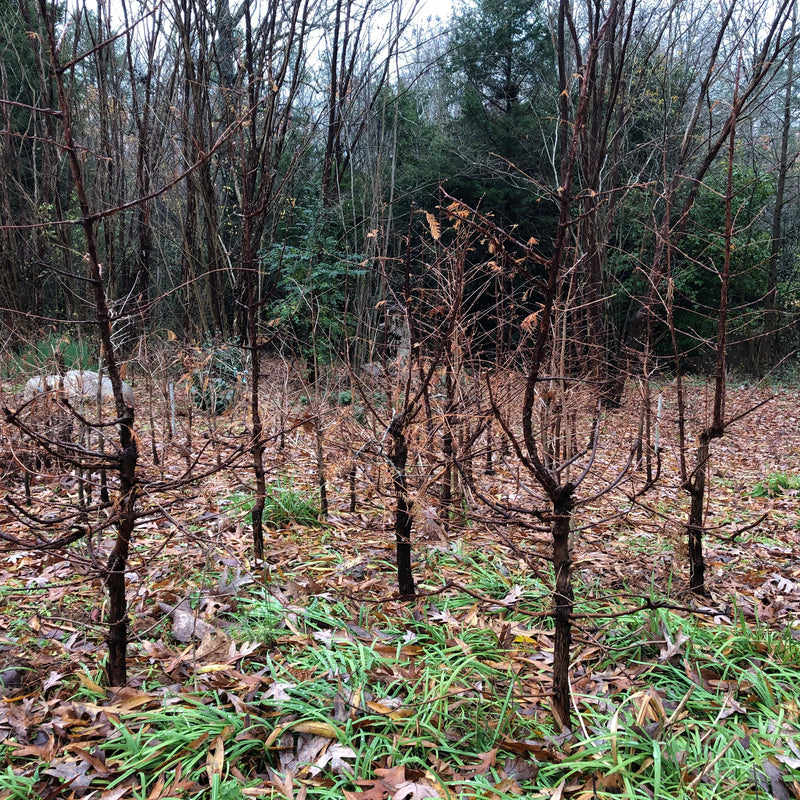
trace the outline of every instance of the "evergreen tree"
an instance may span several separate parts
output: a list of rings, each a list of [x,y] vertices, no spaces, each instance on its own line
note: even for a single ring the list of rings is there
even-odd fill
[[[552,211],[531,188],[531,183],[520,189],[518,179],[521,172],[536,180],[552,175],[552,148],[557,89],[553,50],[545,10],[539,0],[513,0],[500,4],[487,0],[476,0],[456,13],[451,40],[451,56],[447,68],[456,116],[453,122],[453,149],[460,163],[460,170],[451,177],[452,193],[492,211],[505,222],[519,224],[522,232],[547,242],[552,226]]]

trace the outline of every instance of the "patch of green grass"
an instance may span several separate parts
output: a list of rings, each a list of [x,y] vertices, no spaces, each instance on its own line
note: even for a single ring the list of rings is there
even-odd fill
[[[34,771],[32,775],[18,774],[11,766],[7,766],[4,770],[0,771],[0,795],[6,800],[28,800],[37,796],[38,768]],[[0,750],[0,758],[6,762],[11,749],[2,746]]]
[[[230,767],[245,761],[255,767],[266,767],[266,759],[263,751],[264,721],[252,715],[239,714],[217,695],[210,694],[195,696],[183,696],[180,702],[165,703],[164,708],[126,715],[120,719],[116,736],[101,745],[106,760],[117,765],[116,775],[108,784],[110,789],[131,780],[138,781],[144,798],[162,775],[168,780],[174,776],[178,766],[189,798],[227,798],[234,800],[242,797],[240,782],[230,775]],[[209,783],[207,771],[207,758],[216,747],[226,755],[218,772]]]
[[[296,488],[290,478],[282,477],[267,486],[263,516],[264,525],[280,528],[294,525],[314,527],[320,526],[320,510],[316,495],[307,490]],[[230,495],[223,505],[230,513],[251,514],[256,499],[251,493],[237,492]]]
[[[798,695],[800,645],[787,633],[778,633],[760,624],[748,625],[740,615],[733,626],[721,626],[660,611],[617,620],[605,643],[619,649],[595,667],[594,674],[635,672],[640,675],[637,685],[619,693],[607,690],[575,698],[581,713],[576,730],[579,740],[562,763],[544,763],[538,779],[551,786],[563,781],[580,784],[600,800],[659,797],[734,800],[771,796],[770,775],[778,774],[789,787],[800,777],[795,754],[800,746]],[[659,657],[667,643],[658,644],[666,631],[677,648],[667,662]]]
[[[738,614],[730,626],[661,609],[620,616],[576,618],[573,647],[574,712],[571,733],[559,738],[550,710],[552,646],[551,620],[537,615],[550,610],[551,587],[537,578],[525,562],[497,548],[472,548],[466,539],[426,552],[425,586],[435,593],[407,605],[385,596],[375,602],[358,602],[351,583],[340,593],[335,582],[348,568],[332,547],[327,569],[319,572],[311,552],[273,573],[276,586],[242,585],[225,629],[236,641],[259,641],[267,645],[236,663],[199,666],[179,691],[156,689],[146,705],[113,715],[114,733],[99,739],[92,752],[110,771],[95,778],[91,791],[133,784],[131,796],[145,800],[163,780],[164,797],[240,800],[249,786],[266,787],[270,774],[293,770],[295,797],[304,789],[308,800],[325,800],[363,789],[379,768],[404,765],[426,782],[434,773],[446,788],[434,786],[439,795],[484,800],[514,796],[545,800],[563,783],[565,796],[592,800],[674,798],[697,800],[758,800],[770,796],[775,770],[790,789],[800,777],[796,767],[800,744],[800,645],[791,635]],[[639,600],[583,584],[575,575],[576,612],[615,615]],[[25,774],[0,773],[1,800],[38,796],[33,776],[43,771],[30,759]],[[325,588],[308,595],[288,589],[294,574],[299,584],[313,574]],[[89,691],[76,699],[94,714],[104,702]],[[470,590],[438,591],[451,575]],[[356,561],[391,569],[377,557],[380,550]],[[246,511],[250,497],[242,493],[229,501]],[[179,788],[164,788],[177,772],[185,783]],[[15,770],[21,761],[0,746]],[[324,758],[336,752],[337,764]]]
[[[238,599],[235,613],[227,615],[232,619],[232,623],[225,628],[227,634],[237,641],[244,642],[262,642],[273,646],[279,635],[286,630],[282,623],[284,610],[280,603],[265,593],[264,597],[257,598],[245,596]]]
[[[779,496],[787,492],[800,492],[800,475],[792,475],[784,473],[773,473],[764,481],[757,483],[751,492],[751,496],[756,497],[774,497]]]
[[[266,524],[276,527],[283,527],[292,524],[306,526],[320,526],[320,510],[315,495],[305,490],[295,488],[289,480],[280,479],[267,487],[263,519]]]
[[[205,760],[197,757],[194,736],[205,735],[203,751],[224,735],[226,758],[249,782],[308,742],[298,731],[321,731],[345,755],[346,769],[324,769],[320,780],[303,781],[309,800],[338,797],[374,776],[376,766],[403,765],[422,774],[444,775],[451,795],[485,799],[508,796],[547,797],[563,783],[572,796],[591,798],[690,798],[698,800],[756,800],[767,796],[777,770],[788,787],[800,778],[794,754],[800,751],[800,645],[791,635],[737,616],[733,625],[720,625],[659,610],[618,617],[591,630],[576,629],[575,708],[572,736],[559,740],[549,718],[546,638],[497,636],[504,624],[548,628],[521,613],[545,609],[547,588],[523,570],[501,564],[496,555],[459,548],[437,554],[441,569],[459,567],[474,579],[469,588],[499,600],[517,586],[517,610],[477,604],[474,597],[454,590],[388,613],[381,607],[356,606],[337,596],[317,595],[283,604],[262,589],[239,599],[236,626],[275,625],[276,647],[248,665],[271,680],[253,700],[259,719],[236,715],[224,700],[209,692],[173,708],[144,712],[121,721],[120,737],[102,746],[108,763],[120,763],[124,775],[144,775],[146,786],[180,762],[182,774],[194,777],[207,793],[187,796],[237,798],[240,787],[227,771],[217,776],[218,787],[204,784]],[[272,730],[284,731],[266,752],[251,744],[254,737],[268,738]],[[616,602],[606,594],[602,601],[581,601],[581,611],[597,611]],[[588,640],[598,646],[594,662],[579,657]],[[503,788],[510,772],[524,768],[513,789]],[[479,773],[473,769],[489,753],[495,753],[490,766]],[[292,636],[279,626],[289,613]],[[585,597],[585,587],[577,586],[576,597]]]
[[[533,720],[519,716],[514,694],[517,683],[505,649],[500,646],[492,628],[464,625],[454,620],[454,628],[437,619],[388,619],[377,613],[371,620],[352,621],[352,614],[345,605],[314,596],[297,622],[317,644],[278,653],[264,667],[282,687],[280,696],[260,701],[270,712],[306,723],[329,724],[336,730],[338,743],[352,752],[350,770],[358,780],[371,777],[376,765],[391,763],[423,771],[431,769],[433,756],[454,769],[476,763],[506,736],[520,741],[532,735]],[[336,792],[328,796],[321,787],[309,787],[309,797],[341,796],[342,789],[356,788],[346,774],[328,776]],[[497,797],[496,781],[480,776],[470,787],[470,797],[481,798]]]
[[[107,698],[106,691],[102,687],[105,681],[105,664],[107,659],[103,658],[101,664],[93,675],[84,664],[79,667],[79,671],[85,676],[86,680],[81,681],[78,677],[76,688],[73,697],[78,700],[85,700],[94,703],[103,703]]]

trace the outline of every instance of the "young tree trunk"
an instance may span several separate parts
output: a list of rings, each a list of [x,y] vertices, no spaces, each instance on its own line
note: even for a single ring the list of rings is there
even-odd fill
[[[338,186],[339,176],[334,170],[338,163],[336,156],[339,129],[342,123],[340,116],[342,112],[339,98],[341,78],[338,73],[340,38],[344,24],[342,17],[342,0],[336,0],[333,22],[333,40],[330,58],[330,83],[326,143],[325,151],[323,159],[322,178],[321,184],[323,205],[328,206],[332,205],[338,195]]]
[[[409,499],[406,470],[408,450],[405,434],[405,415],[399,414],[394,417],[390,424],[388,433],[392,440],[392,448],[389,457],[393,469],[392,478],[396,504],[395,515],[395,527],[397,558],[398,592],[400,597],[414,597],[416,592],[412,569],[412,557],[411,542],[412,520],[411,514],[412,504]]]
[[[553,674],[553,712],[564,727],[569,727],[571,708],[571,693],[569,679],[569,674],[571,639],[571,627],[574,599],[571,574],[570,535],[570,528],[573,506],[573,485],[568,483],[558,488],[553,505],[554,518],[551,526],[553,563],[555,577],[554,606],[553,616],[555,624]]]
[[[234,142],[238,146],[241,214],[241,288],[233,287],[244,300],[244,326],[251,359],[250,415],[251,419],[251,439],[250,448],[255,486],[255,497],[251,515],[254,554],[257,559],[264,558],[263,514],[266,503],[266,490],[264,429],[260,406],[261,344],[259,337],[259,316],[267,298],[262,296],[260,249],[262,243],[266,220],[277,198],[275,191],[275,178],[291,116],[292,105],[297,91],[297,77],[290,69],[293,63],[299,72],[304,51],[307,5],[300,0],[294,0],[284,8],[275,4],[268,6],[268,18],[254,29],[248,3],[242,6],[244,27],[243,48],[249,68],[243,71],[235,115],[244,121]],[[219,8],[224,41],[220,55],[220,67],[226,74],[225,82],[229,87],[234,78],[232,31],[233,20],[226,3]],[[257,65],[273,70],[268,102],[260,98],[261,87]],[[287,35],[278,41],[273,34],[281,11],[289,12]]]
[[[445,368],[445,391],[446,397],[443,418],[442,453],[445,464],[442,476],[440,498],[443,509],[449,509],[453,501],[453,484],[454,472],[453,468],[455,453],[453,430],[456,424],[455,413],[456,402],[454,392],[453,368],[450,359],[451,355],[447,347],[446,357],[447,361]]]
[[[127,667],[126,660],[128,619],[125,586],[125,574],[135,522],[136,468],[138,457],[136,441],[132,434],[133,410],[122,421],[120,428],[121,453],[119,457],[120,484],[119,497],[119,516],[116,541],[108,560],[106,584],[109,600],[109,631],[107,640],[109,649],[107,676],[109,684],[113,686],[124,686],[127,682]]]
[[[250,399],[251,421],[251,451],[255,484],[255,498],[251,513],[254,557],[262,560],[264,556],[263,513],[266,502],[266,482],[264,464],[263,422],[261,418],[259,389],[260,379],[260,352],[257,333],[258,305],[256,301],[256,264],[251,249],[250,215],[246,215],[243,224],[244,231],[243,242],[244,246],[243,261],[246,270],[247,316],[248,343],[251,356],[251,388]]]
[[[687,488],[690,495],[690,509],[687,527],[688,553],[690,572],[689,588],[692,592],[707,597],[707,591],[705,585],[705,566],[703,550],[704,508],[708,470],[710,437],[705,430],[699,438],[696,454],[696,466],[691,480]]]
[[[690,511],[687,527],[688,553],[690,565],[690,590],[700,595],[707,595],[703,549],[704,515],[711,441],[724,435],[725,429],[727,342],[727,321],[729,309],[729,291],[734,219],[732,206],[734,190],[733,179],[736,137],[736,104],[738,89],[738,75],[734,90],[734,110],[731,114],[731,124],[728,148],[727,177],[727,189],[725,201],[725,244],[723,268],[720,277],[720,293],[717,329],[715,381],[712,418],[711,424],[698,437],[694,472],[684,486],[691,496]]]

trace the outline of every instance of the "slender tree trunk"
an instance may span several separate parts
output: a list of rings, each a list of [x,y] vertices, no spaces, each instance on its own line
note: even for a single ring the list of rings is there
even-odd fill
[[[705,430],[699,437],[696,453],[696,466],[688,489],[690,496],[690,509],[687,527],[688,553],[690,572],[689,587],[691,591],[704,596],[708,594],[705,585],[705,566],[703,550],[704,510],[709,461],[710,439]]]
[[[315,441],[315,451],[317,476],[320,504],[320,515],[322,519],[326,519],[329,512],[329,508],[325,462],[322,432],[321,407],[319,400],[317,404],[318,412],[316,416],[314,427]]]
[[[456,424],[455,413],[456,401],[455,403],[453,372],[451,360],[451,351],[448,346],[445,356],[447,360],[445,367],[445,386],[446,402],[443,419],[442,454],[445,463],[442,478],[440,498],[443,508],[449,508],[453,501],[453,484],[454,472],[453,467],[455,454],[453,430]]]
[[[696,451],[694,472],[685,486],[691,497],[689,519],[687,525],[688,552],[690,565],[690,590],[701,595],[707,595],[703,549],[704,518],[710,450],[710,443],[713,439],[722,437],[725,431],[727,331],[727,320],[729,308],[729,292],[733,231],[733,175],[735,159],[736,127],[737,116],[735,112],[738,89],[738,74],[734,92],[734,109],[732,113],[727,166],[727,189],[725,201],[725,248],[720,290],[719,311],[717,330],[715,385],[711,425],[700,434]]]
[[[412,554],[411,543],[412,521],[411,513],[412,507],[408,492],[406,468],[407,464],[408,450],[405,434],[405,417],[401,414],[395,416],[389,427],[389,435],[392,440],[392,448],[389,457],[393,469],[392,478],[396,501],[395,518],[395,527],[397,558],[398,589],[400,597],[414,597],[416,592],[412,569]]]
[[[127,665],[126,660],[128,619],[125,586],[125,575],[135,522],[136,470],[138,455],[136,441],[132,434],[133,410],[120,424],[120,440],[121,444],[120,467],[119,518],[115,545],[108,559],[106,584],[109,598],[109,632],[108,636],[109,658],[107,669],[108,683],[113,686],[124,686],[127,682]]]
[[[571,692],[569,680],[572,617],[574,601],[571,572],[572,565],[570,551],[570,526],[573,508],[572,485],[567,483],[557,491],[553,506],[554,517],[551,528],[555,579],[554,606],[553,614],[555,623],[553,672],[553,710],[556,716],[564,727],[569,727],[571,712]]]
[[[266,481],[264,463],[263,423],[261,418],[259,389],[260,381],[260,352],[257,333],[258,305],[256,299],[256,287],[255,260],[252,251],[250,223],[252,218],[246,214],[243,223],[243,263],[245,274],[247,301],[247,323],[248,341],[251,357],[251,388],[250,399],[251,421],[251,451],[255,484],[255,498],[251,513],[254,556],[258,559],[264,559],[263,514],[266,502]]]
[[[333,23],[333,40],[330,58],[329,101],[327,127],[326,146],[323,158],[322,179],[322,201],[324,206],[329,206],[333,204],[338,196],[338,186],[339,176],[336,170],[338,163],[336,156],[336,150],[341,122],[340,116],[341,112],[340,101],[339,50],[343,24],[342,15],[342,0],[336,0],[335,12]],[[349,23],[349,4],[347,19]]]

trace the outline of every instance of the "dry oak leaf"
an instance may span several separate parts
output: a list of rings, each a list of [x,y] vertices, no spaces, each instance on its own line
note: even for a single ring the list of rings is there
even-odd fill
[[[183,600],[179,605],[173,606],[160,602],[158,604],[162,611],[173,618],[172,635],[178,642],[187,643],[193,638],[201,639],[208,633],[215,630],[214,626],[198,617],[192,609],[188,600]]]
[[[407,779],[405,767],[401,765],[388,769],[375,769],[377,778],[370,781],[358,781],[358,786],[369,786],[365,791],[353,791],[344,790],[345,800],[384,800],[387,796],[393,800],[423,800],[427,798],[442,798],[441,794],[429,784]]]

